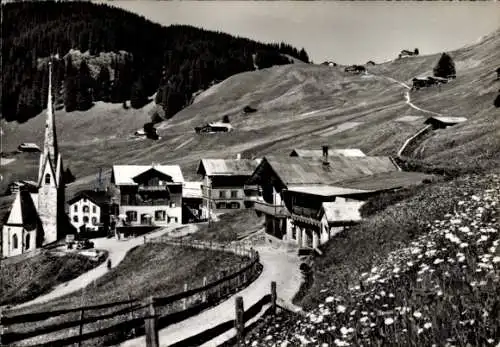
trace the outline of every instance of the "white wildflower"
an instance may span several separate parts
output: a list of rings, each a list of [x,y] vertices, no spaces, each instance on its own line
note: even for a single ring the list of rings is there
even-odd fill
[[[334,298],[331,296],[330,296],[326,298],[325,301],[326,303],[330,303],[334,301]]]
[[[384,321],[384,324],[387,325],[392,325],[394,323],[394,319],[390,317],[388,319],[387,317]]]
[[[336,309],[337,311],[337,313],[344,313],[346,311],[346,307],[342,305],[338,305]]]
[[[418,319],[422,317],[422,315],[419,311],[415,311],[413,314],[414,317]]]
[[[439,258],[436,258],[433,263],[435,265],[442,263],[444,260]]]
[[[424,328],[427,329],[431,328],[432,327],[432,323],[428,322],[424,324]]]
[[[500,256],[495,256],[492,260],[493,263],[500,263]]]

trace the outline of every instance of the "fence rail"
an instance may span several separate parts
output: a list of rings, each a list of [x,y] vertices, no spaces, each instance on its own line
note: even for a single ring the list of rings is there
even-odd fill
[[[208,249],[234,253],[244,257],[244,262],[232,268],[223,271],[213,279],[203,278],[202,284],[188,290],[186,283],[182,292],[163,297],[151,297],[146,300],[131,299],[98,305],[86,306],[16,315],[8,312],[0,312],[0,345],[9,345],[24,340],[23,345],[30,343],[29,339],[43,335],[47,335],[41,340],[45,341],[53,337],[50,341],[40,343],[38,338],[36,346],[63,346],[97,338],[105,338],[109,342],[118,343],[129,338],[168,326],[196,314],[217,303],[248,285],[260,274],[262,267],[259,261],[258,252],[238,245],[221,244],[215,242],[189,241],[164,237],[150,239],[144,238],[145,242],[156,243],[160,242],[176,246],[203,249]],[[79,318],[63,317],[60,316],[79,313]],[[27,327],[26,323],[36,322],[37,328]],[[156,324],[150,323],[153,318]],[[82,333],[85,325],[86,332]],[[122,332],[128,331],[129,335]]]

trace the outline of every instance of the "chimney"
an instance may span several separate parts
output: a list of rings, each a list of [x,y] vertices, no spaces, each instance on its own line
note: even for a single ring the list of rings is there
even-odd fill
[[[324,145],[322,146],[323,156],[323,164],[325,165],[329,165],[328,157],[328,153],[329,147],[328,145]]]
[[[236,157],[237,160],[240,160],[241,159],[241,155],[239,152]]]

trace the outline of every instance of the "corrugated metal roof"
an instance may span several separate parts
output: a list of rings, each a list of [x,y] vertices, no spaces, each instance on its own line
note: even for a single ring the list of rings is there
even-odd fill
[[[378,191],[421,184],[426,179],[434,179],[435,176],[417,172],[394,171],[394,172],[379,173],[374,175],[369,175],[353,178],[351,178],[337,182],[336,185],[347,188],[358,189],[362,189],[370,191]]]
[[[203,165],[206,175],[210,176],[219,175],[233,175],[250,176],[254,171],[260,162],[260,160],[256,159],[202,159],[199,166]]]
[[[203,183],[202,181],[186,181],[184,183],[182,195],[183,198],[202,198],[202,189],[201,187]]]
[[[285,185],[312,185],[316,184],[331,185],[336,182],[346,179],[385,172],[397,171],[398,168],[389,157],[351,157],[333,156],[329,158],[329,165],[324,165],[321,160],[295,157],[266,157],[265,159],[280,178]]]
[[[467,121],[467,118],[463,117],[459,117],[443,116],[435,116],[428,118],[428,120],[433,119],[434,119],[446,124],[455,124]]]
[[[113,168],[113,173],[116,185],[136,185],[133,179],[134,178],[147,170],[154,169],[162,173],[171,177],[174,182],[180,183],[184,182],[184,178],[181,169],[179,165],[114,165]]]
[[[326,196],[339,196],[357,194],[365,193],[370,192],[365,190],[347,188],[335,186],[325,185],[307,185],[293,186],[293,185],[288,187],[288,191],[293,192],[304,193],[313,195]]]
[[[359,149],[355,148],[346,148],[344,149],[334,148],[328,150],[329,155],[337,155],[349,157],[363,157],[367,155]],[[322,149],[294,149],[291,154],[296,153],[298,157],[311,158],[319,158],[323,156],[323,152]]]
[[[341,203],[335,202],[325,202],[322,204],[326,219],[329,223],[334,222],[356,222],[361,221],[362,218],[360,212],[360,208],[364,202],[342,202]]]

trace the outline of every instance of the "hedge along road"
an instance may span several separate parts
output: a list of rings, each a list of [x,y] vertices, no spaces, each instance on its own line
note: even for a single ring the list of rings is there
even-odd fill
[[[300,261],[296,249],[288,251],[285,249],[276,248],[263,244],[252,247],[259,252],[260,257],[260,261],[263,266],[263,270],[260,276],[246,288],[232,296],[227,300],[218,305],[199,314],[160,330],[159,335],[160,346],[167,346],[184,340],[216,326],[224,322],[235,319],[235,309],[234,298],[237,296],[243,296],[245,310],[256,303],[265,295],[270,294],[272,281],[277,282],[277,294],[278,298],[290,306],[294,295],[299,289],[302,279],[299,268]],[[125,347],[145,346],[145,336],[123,342],[120,346]],[[231,336],[223,334],[230,338]]]
[[[81,289],[92,283],[104,275],[109,271],[107,267],[107,260],[97,267],[85,273],[74,279],[56,286],[52,291],[46,294],[29,301],[13,307],[19,308],[42,303],[58,298]],[[94,244],[96,249],[102,249],[108,251],[108,259],[111,260],[111,267],[114,268],[124,259],[128,251],[135,247],[144,243],[143,237],[138,237],[125,240],[118,240],[114,238],[101,238],[93,239]],[[180,226],[172,227],[160,228],[160,230],[147,234],[148,238],[155,238],[171,231]],[[181,232],[171,235],[177,237],[193,232],[198,228],[194,224],[187,228],[183,228]]]

